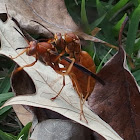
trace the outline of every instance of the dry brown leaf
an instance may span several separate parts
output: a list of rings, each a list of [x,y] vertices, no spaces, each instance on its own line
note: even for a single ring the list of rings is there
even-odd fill
[[[14,109],[16,114],[21,122],[24,126],[28,123],[33,121],[33,117],[34,115],[28,111],[21,105],[13,105],[13,109]]]
[[[53,69],[48,66],[43,65],[43,64],[38,61],[34,66],[27,68],[25,68],[25,71],[29,74],[33,81],[36,88],[36,93],[33,95],[25,95],[21,95],[13,98],[6,102],[4,106],[16,104],[22,104],[31,106],[35,106],[43,108],[46,108],[57,112],[65,116],[66,117],[71,119],[95,131],[100,134],[108,140],[121,140],[122,138],[106,123],[102,120],[95,114],[85,105],[84,106],[84,112],[86,117],[88,121],[88,125],[85,121],[80,121],[79,117],[80,107],[79,98],[73,87],[69,77],[66,77],[66,85],[60,96],[54,101],[51,101],[50,98],[54,97],[58,92],[60,89],[62,85],[62,76],[58,75]],[[11,56],[13,57],[17,55],[17,51],[14,50],[19,47],[23,47],[27,46],[27,43],[22,37],[13,27],[13,26],[17,28],[18,29],[15,24],[11,19],[9,19],[4,23],[0,20],[0,24],[1,48],[0,53],[7,56]],[[34,58],[25,54],[21,56],[14,60],[21,66],[34,62]]]
[[[3,0],[5,1],[0,1],[0,11],[1,13],[6,12],[6,9],[5,4],[6,4],[8,11],[9,15],[17,19],[20,24],[22,28],[26,29],[29,32],[34,32],[32,31],[43,33],[41,32],[48,33],[48,31],[41,28],[40,25],[37,24],[31,21],[31,20],[35,20],[43,24],[50,30],[53,32],[60,32],[62,33],[74,31],[78,31],[79,29],[79,28],[74,22],[68,13],[66,8],[65,5],[64,0],[53,0],[49,1],[43,0],[32,0],[34,1],[26,0]]]
[[[103,119],[113,127],[120,136],[126,140],[139,140],[140,138],[140,93],[138,87],[134,78],[128,70],[127,70],[125,62],[125,55],[124,51],[121,46],[120,49],[118,53],[107,63],[97,75],[105,81],[105,83],[106,83],[104,87],[100,86],[100,84],[96,84],[95,88],[88,100],[89,104],[93,111],[94,112],[95,112]]]
[[[11,75],[11,84],[12,90],[15,94],[16,96],[21,95],[26,95],[30,94],[31,95],[35,94],[36,90],[35,85],[34,85],[32,80],[27,73],[23,70],[22,70],[17,73]],[[32,107],[19,105],[13,105],[13,108],[15,112],[21,123],[25,126],[27,123],[32,122],[33,122],[32,124],[33,128],[37,123],[38,121],[36,115],[32,109]],[[17,68],[16,66],[15,69]]]
[[[96,27],[92,30],[91,34],[92,36],[96,36],[96,34],[102,29],[97,27]]]
[[[42,1],[36,0],[31,1],[29,0],[3,0],[5,1],[0,1],[0,11],[1,13],[6,12],[6,7],[4,11],[5,4],[6,4],[8,9],[8,13],[13,17],[17,19],[21,26],[23,28],[27,31],[31,33],[42,33],[46,35],[48,35],[48,31],[36,23],[34,23],[30,20],[35,20],[41,23],[46,27],[52,32],[54,33],[59,32],[63,34],[69,32],[73,32],[79,36],[80,37],[86,40],[90,40],[94,42],[99,42],[104,44],[107,46],[114,48],[118,50],[118,47],[115,46],[97,38],[93,36],[89,35],[88,35],[81,30],[74,22],[68,13],[65,5],[64,0],[40,0]]]

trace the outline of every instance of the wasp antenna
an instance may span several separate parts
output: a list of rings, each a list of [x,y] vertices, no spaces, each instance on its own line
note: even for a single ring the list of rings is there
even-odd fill
[[[21,36],[25,39],[28,44],[29,44],[29,42],[26,38],[17,28],[13,27]]]
[[[50,32],[52,35],[53,37],[54,35],[54,33],[53,33],[46,27],[42,24],[37,21],[33,20],[30,21],[32,21],[39,24],[40,25]]]
[[[10,14],[9,16],[7,5],[5,4],[6,11],[7,13],[7,17],[10,18]]]
[[[14,28],[24,39],[25,37],[15,26]]]
[[[119,46],[121,46],[122,42],[122,34],[125,26],[128,20],[128,16],[127,15],[123,23],[122,24],[121,29],[120,27],[119,38]]]
[[[17,26],[21,29],[21,28],[17,20],[13,17],[11,19],[14,21]]]
[[[16,48],[16,50],[23,49],[29,48],[27,47],[23,47],[21,48]]]

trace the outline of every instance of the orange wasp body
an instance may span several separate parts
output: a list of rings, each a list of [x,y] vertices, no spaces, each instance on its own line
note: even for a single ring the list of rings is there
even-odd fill
[[[71,58],[75,58],[76,63],[78,60],[79,62],[79,58],[81,50],[81,46],[79,37],[73,33],[65,33],[63,37],[60,33],[56,33],[54,37],[54,39],[56,46],[57,50],[59,50],[60,48],[61,51],[66,53],[69,54],[70,59]]]
[[[68,54],[68,58],[72,59],[78,64],[84,67],[93,73],[97,72],[96,71],[95,65],[93,60],[90,55],[86,52],[81,50],[81,45],[79,37],[73,33],[67,33],[62,36],[61,33],[57,33],[54,35],[54,39],[51,39],[50,42],[55,42],[56,46],[56,49],[62,53],[59,54],[63,55],[64,54]],[[82,114],[83,116],[87,123],[87,121],[84,115],[83,110],[83,105],[85,101],[89,96],[93,90],[95,85],[95,79],[90,76],[86,74],[82,71],[75,67],[71,67],[71,68],[67,74],[69,75],[72,81],[73,85],[73,86],[77,92],[80,98],[80,105],[81,109],[80,118],[81,119]],[[60,62],[66,69],[71,66],[70,65],[67,61],[63,60],[61,60]],[[52,98],[54,99],[60,94],[60,92],[56,97]]]
[[[81,50],[81,47],[80,40],[77,35],[76,35],[72,33],[68,33],[63,36],[62,37],[60,33],[57,33],[54,37],[54,39],[51,39],[45,42],[41,42],[33,41],[29,42],[26,40],[27,41],[29,45],[26,47],[24,49],[18,56],[14,57],[16,58],[26,52],[26,54],[30,56],[34,56],[36,59],[33,63],[20,67],[16,70],[16,72],[21,70],[25,67],[29,67],[34,65],[40,58],[48,65],[52,67],[56,72],[62,75],[63,75],[63,85],[61,89],[57,95],[54,97],[50,99],[55,100],[57,96],[58,97],[65,85],[65,75],[69,75],[73,83],[73,85],[77,92],[80,98],[80,105],[81,109],[80,118],[81,119],[82,114],[87,123],[87,121],[83,112],[83,105],[85,101],[91,93],[93,91],[95,83],[95,79],[91,78],[91,74],[86,74],[83,72],[85,70],[93,74],[101,83],[101,85],[105,83],[99,78],[95,76],[95,65],[92,58],[91,57],[87,52]],[[61,60],[61,56],[65,54],[68,54],[68,59],[69,57],[71,61],[70,64],[68,60],[68,61],[62,58]],[[62,64],[65,68],[60,68],[58,64]],[[75,67],[74,68],[75,65],[80,66],[80,68]],[[81,67],[85,69],[81,72]],[[16,30],[26,39],[17,29]],[[61,51],[60,55],[57,51]],[[22,49],[24,48],[16,48],[18,49]]]
[[[24,49],[20,54],[14,58],[12,59],[14,59],[21,55],[22,55],[25,51],[27,55],[30,56],[34,56],[36,59],[33,63],[26,65],[22,67],[19,67],[16,71],[16,72],[21,70],[25,67],[29,67],[34,65],[37,61],[39,59],[43,60],[43,62],[44,62],[50,66],[54,69],[59,68],[58,65],[58,63],[56,59],[57,56],[53,54],[50,53],[50,51],[56,51],[56,49],[52,44],[45,42],[41,42],[37,43],[37,41],[31,41],[30,43],[29,41],[29,46],[25,47]],[[16,48],[18,49],[22,49],[24,48]]]
[[[32,63],[18,68],[13,72],[15,73],[22,70],[25,67],[29,67],[34,65],[39,59],[43,60],[44,64],[45,63],[54,69],[57,73],[62,75],[63,77],[63,85],[61,89],[57,95],[55,97],[51,98],[53,100],[60,94],[65,85],[65,75],[68,75],[73,65],[74,61],[72,61],[70,65],[66,68],[60,68],[59,65],[61,62],[60,56],[58,54],[56,49],[53,44],[46,42],[42,42],[32,41],[28,43],[29,45],[27,47],[23,48],[16,48],[19,49],[25,49],[22,52],[15,57],[11,59],[14,59],[21,55],[22,55],[25,51],[28,56],[33,56],[37,59]],[[23,35],[19,32],[22,36],[23,36]],[[65,61],[64,59],[63,61]]]
[[[70,75],[70,78],[71,76],[73,81],[74,87],[77,87],[77,83],[79,85],[77,91],[80,91],[83,97],[83,98],[87,99],[91,92],[93,91],[95,83],[95,79],[92,78],[92,77],[85,74],[81,71],[75,67],[73,67],[69,75]],[[83,66],[92,72],[95,73],[96,71],[95,65],[93,61],[88,53],[84,51],[81,51],[80,55],[79,59],[80,58],[78,65],[79,64]],[[76,83],[74,82],[77,81]]]
[[[59,33],[56,33],[55,36],[56,48],[60,46],[62,46],[61,51],[66,53],[70,56],[67,57],[73,58],[77,64],[79,64],[83,66],[87,69],[94,73],[96,72],[96,70],[94,62],[90,55],[86,52],[81,50],[81,47],[80,40],[77,35],[76,35],[73,33],[68,33],[63,36]],[[91,78],[91,76],[89,76],[84,73],[75,67],[72,67],[71,72],[70,70],[69,74],[73,82],[74,87],[77,87],[78,95],[80,90],[81,95],[82,93],[83,98],[87,98],[93,90],[95,83],[95,79]],[[65,62],[63,62],[64,67],[65,66],[69,66],[69,62],[68,64],[65,60]]]

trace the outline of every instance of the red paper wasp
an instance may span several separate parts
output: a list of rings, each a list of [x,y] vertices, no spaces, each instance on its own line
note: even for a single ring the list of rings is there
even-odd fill
[[[76,35],[72,33],[68,33],[64,35],[65,38],[63,40],[63,36],[61,34],[56,34],[53,38],[46,41],[40,42],[36,40],[34,41],[28,41],[23,34],[22,34],[15,28],[26,40],[29,45],[27,47],[23,48],[16,48],[19,49],[24,49],[20,54],[15,57],[16,58],[21,55],[22,55],[25,51],[28,56],[34,56],[36,60],[33,63],[17,68],[15,72],[17,72],[21,70],[25,67],[29,67],[34,65],[40,58],[44,61],[43,62],[52,67],[55,71],[63,76],[63,85],[61,89],[56,96],[50,99],[55,100],[57,96],[58,97],[62,90],[65,85],[65,75],[69,75],[73,83],[73,85],[78,94],[80,98],[80,105],[81,109],[80,118],[81,120],[82,114],[87,123],[87,121],[83,112],[83,105],[93,90],[94,88],[95,83],[95,79],[97,80],[103,85],[105,84],[101,79],[94,74],[96,69],[95,66],[94,62],[90,55],[86,52],[81,50],[80,40],[77,35]],[[61,68],[60,68],[59,64],[61,64],[65,67]],[[66,54],[64,53],[68,53],[68,57],[62,55]],[[58,53],[59,49],[61,49],[61,53]]]

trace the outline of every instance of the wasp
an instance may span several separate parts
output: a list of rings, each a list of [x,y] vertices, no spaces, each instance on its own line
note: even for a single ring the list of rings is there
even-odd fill
[[[32,41],[28,41],[23,34],[22,34],[15,28],[26,40],[28,44],[28,46],[24,48],[18,48],[15,50],[21,49],[25,49],[19,54],[12,59],[14,59],[25,53],[25,51],[28,56],[33,56],[35,57],[35,61],[33,63],[20,67],[15,70],[15,72],[17,72],[21,70],[25,67],[29,67],[34,65],[37,61],[41,59],[45,63],[54,69],[57,73],[62,75],[63,77],[63,86],[55,97],[51,98],[51,100],[55,100],[58,97],[65,85],[65,75],[67,75],[71,78],[73,85],[73,86],[78,94],[80,99],[80,106],[81,110],[80,115],[80,119],[81,121],[82,117],[82,115],[88,124],[88,122],[85,116],[83,111],[83,107],[84,103],[90,95],[94,88],[95,84],[95,79],[98,80],[102,85],[106,84],[100,78],[96,76],[95,71],[96,73],[96,68],[94,62],[92,58],[86,51],[82,51],[79,37],[73,33],[68,33],[63,36],[59,33],[55,33],[54,38],[41,42],[36,40]],[[60,68],[59,64],[61,64],[65,67],[61,68]],[[64,56],[64,54],[68,54],[68,57]]]

